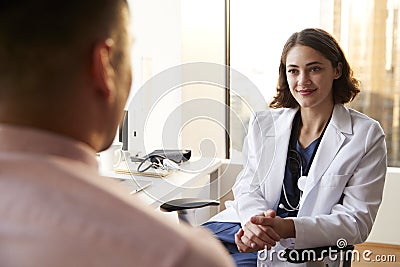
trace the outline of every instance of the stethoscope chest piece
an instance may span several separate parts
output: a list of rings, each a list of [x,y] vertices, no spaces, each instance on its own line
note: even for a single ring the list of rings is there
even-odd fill
[[[305,191],[304,190],[306,184],[306,180],[307,176],[301,175],[303,176],[300,176],[297,183],[298,187],[301,191]]]

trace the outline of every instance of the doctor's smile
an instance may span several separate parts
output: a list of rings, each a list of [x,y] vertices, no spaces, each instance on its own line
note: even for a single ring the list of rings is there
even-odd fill
[[[307,96],[310,95],[318,89],[308,89],[306,90],[296,90],[296,92],[297,92],[303,96]]]

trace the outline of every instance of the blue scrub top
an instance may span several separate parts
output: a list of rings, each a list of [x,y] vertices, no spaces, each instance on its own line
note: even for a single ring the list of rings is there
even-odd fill
[[[300,199],[300,191],[297,184],[299,177],[305,174],[304,172],[309,168],[309,164],[314,152],[317,147],[319,143],[320,138],[316,138],[307,148],[302,148],[298,141],[296,143],[296,150],[298,155],[301,159],[303,173],[300,173],[300,166],[298,166],[297,174],[294,178],[290,168],[289,151],[288,156],[286,161],[284,181],[283,182],[285,187],[286,195],[292,207],[297,207]],[[283,218],[288,217],[296,217],[299,210],[289,211],[278,207],[277,211],[277,215]],[[287,202],[282,188],[280,199],[280,203],[282,203],[287,209],[291,209]]]

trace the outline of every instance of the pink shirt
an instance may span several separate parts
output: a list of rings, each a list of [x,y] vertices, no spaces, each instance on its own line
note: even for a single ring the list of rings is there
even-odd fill
[[[233,266],[229,256],[213,237],[203,230],[170,224],[163,218],[161,213],[150,210],[137,199],[131,196],[116,184],[99,176],[95,152],[87,145],[65,137],[48,132],[27,128],[0,124],[0,266],[14,267],[112,266],[144,266],[148,267],[177,266],[187,267],[206,266]]]

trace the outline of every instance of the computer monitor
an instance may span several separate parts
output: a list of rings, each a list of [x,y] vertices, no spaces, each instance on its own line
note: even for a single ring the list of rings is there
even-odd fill
[[[129,129],[128,124],[129,118],[128,111],[125,111],[124,116],[122,123],[122,124],[119,128],[119,141],[122,142],[123,146],[122,145],[122,150],[128,151],[128,133]]]

